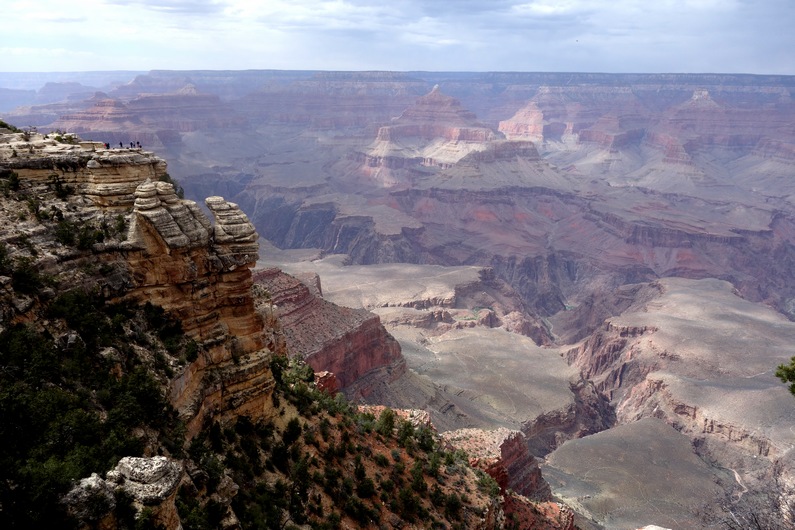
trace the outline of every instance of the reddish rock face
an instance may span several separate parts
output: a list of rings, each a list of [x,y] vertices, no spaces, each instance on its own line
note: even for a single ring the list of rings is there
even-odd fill
[[[521,432],[501,428],[494,430],[472,429],[462,429],[443,433],[442,438],[452,449],[464,449],[469,456],[471,464],[484,470],[497,481],[503,492],[509,489],[519,494],[535,500],[549,500],[551,494],[548,484],[544,481],[536,460],[528,449],[526,438]]]
[[[315,384],[317,389],[331,396],[333,396],[339,392],[339,384],[335,374],[327,371],[323,371],[315,373]]]
[[[406,366],[397,341],[386,332],[377,315],[361,309],[352,309],[334,305],[313,294],[305,284],[277,269],[267,269],[255,273],[254,282],[267,288],[286,339],[289,354],[303,358],[316,372],[325,371],[334,373],[340,387],[349,397],[366,396],[371,390],[372,386],[395,380],[405,372]]]
[[[578,528],[575,524],[574,513],[567,506],[554,502],[543,502],[539,503],[531,502],[522,496],[513,494],[504,496],[503,507],[509,525],[514,522],[521,528],[543,530],[574,530]]]
[[[125,148],[130,140],[140,142],[149,149],[161,149],[175,141],[172,135],[210,129],[244,128],[247,124],[245,119],[223,104],[217,95],[199,93],[194,86],[189,84],[172,93],[140,95],[128,101],[97,96],[88,101],[94,105],[82,110],[63,114],[49,127],[75,132],[93,139],[109,142],[114,148],[120,141]]]

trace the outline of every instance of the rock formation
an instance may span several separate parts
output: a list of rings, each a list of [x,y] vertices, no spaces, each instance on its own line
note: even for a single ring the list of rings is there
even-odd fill
[[[533,451],[564,455],[564,440],[617,424],[633,443],[619,446],[628,455],[649,443],[642,431],[661,434],[683,462],[693,450],[737,471],[741,483],[718,471],[724,489],[739,492],[786,464],[787,434],[772,424],[792,424],[788,412],[771,401],[787,402],[769,371],[789,355],[786,320],[775,323],[750,305],[740,310],[703,312],[677,320],[670,312],[671,295],[690,309],[716,297],[731,309],[738,301],[703,285],[706,278],[726,279],[747,301],[764,304],[791,318],[795,315],[795,215],[792,208],[793,80],[789,76],[467,73],[153,72],[106,94],[125,105],[93,111],[98,124],[109,123],[137,104],[141,115],[162,112],[167,130],[133,126],[171,149],[173,175],[191,183],[195,195],[224,195],[247,211],[259,232],[283,249],[302,249],[303,254],[345,253],[350,264],[424,264],[488,268],[520,297],[510,311],[475,302],[465,308],[451,307],[439,296],[439,307],[381,307],[377,311],[400,339],[411,370],[393,383],[410,396],[399,404],[430,409],[447,429],[462,421],[485,426],[505,425],[524,432]],[[208,98],[182,106],[176,92],[191,83],[199,95],[215,93],[259,132],[253,135],[214,126]],[[22,124],[46,125],[59,115],[86,116],[92,102],[66,102],[18,111]],[[89,156],[112,156],[89,148],[61,160],[63,169],[39,168],[42,186],[53,172],[76,187]],[[585,510],[610,523],[611,496],[573,497]],[[714,476],[702,468],[689,497],[714,493]],[[752,411],[741,417],[726,403],[742,404],[749,395],[774,421]],[[109,193],[108,205],[134,202],[135,186]],[[675,527],[665,519],[651,521],[636,514],[623,520],[627,528],[653,522],[663,527]],[[680,500],[654,505],[667,516],[688,511]],[[735,323],[755,338],[749,342],[721,323]],[[592,472],[602,480],[623,474],[613,461],[609,473]],[[716,339],[709,326],[735,338],[735,345]],[[616,442],[600,445],[602,438],[586,436],[605,455]],[[532,335],[536,345],[495,325]],[[558,375],[545,386],[538,376],[548,370]],[[654,463],[688,477],[687,470],[667,467],[663,457]],[[678,277],[700,280],[686,285],[667,282]],[[15,307],[29,307],[35,300],[18,297]],[[724,364],[704,352],[726,352]],[[377,388],[369,396],[386,396],[388,389]],[[14,146],[22,159],[28,145]],[[170,96],[146,99],[144,93]],[[753,373],[740,367],[745,358]]]
[[[281,324],[290,353],[303,359],[317,371],[328,371],[334,373],[341,389],[351,398],[369,395],[373,386],[390,382],[402,375],[406,368],[398,343],[384,328],[378,316],[363,309],[352,309],[335,305],[312,293],[309,287],[294,277],[275,269],[266,269],[255,272],[254,281],[268,290],[273,308]]]
[[[43,136],[35,133],[27,142],[18,136],[7,136],[1,147],[4,155],[3,167],[16,172],[22,178],[40,184],[52,184],[56,179],[59,185],[73,187],[75,192],[88,198],[96,207],[125,214],[133,205],[135,188],[146,179],[158,180],[165,175],[166,162],[150,152],[137,149],[105,149],[103,143],[64,143],[55,135]]]
[[[664,279],[644,288],[649,292],[619,316],[607,319],[603,327],[568,353],[568,359],[604,393],[612,398],[619,424],[630,426],[651,418],[660,420],[671,427],[669,434],[679,432],[706,461],[718,461],[736,474],[729,478],[731,484],[743,491],[766,490],[777,469],[786,469],[794,436],[786,427],[795,415],[795,407],[786,391],[772,373],[777,365],[784,363],[795,353],[792,348],[793,324],[771,310],[739,298],[726,283],[715,280]],[[698,507],[690,506],[690,515]]]
[[[535,500],[550,500],[549,486],[542,477],[536,459],[530,454],[525,437],[521,432],[502,428],[490,431],[478,429],[464,429],[442,433],[442,438],[451,448],[465,450],[473,466],[483,469],[497,481],[503,491],[510,489],[519,494]]]
[[[80,521],[92,521],[99,516],[103,518],[98,522],[102,527],[113,528],[118,524],[111,515],[101,515],[101,508],[111,512],[116,506],[116,491],[123,491],[132,498],[134,508],[139,512],[146,507],[151,510],[152,523],[171,529],[181,527],[180,519],[175,502],[178,487],[185,474],[181,463],[162,456],[156,456],[151,458],[125,457],[120,460],[114,469],[108,472],[104,480],[95,473],[90,477],[79,481],[63,500],[69,511]]]
[[[356,161],[363,164],[362,173],[391,187],[398,186],[408,178],[403,173],[415,166],[449,168],[464,158],[477,156],[479,152],[489,148],[491,143],[501,138],[500,134],[477,122],[474,114],[465,110],[458,100],[442,93],[437,85],[431,92],[420,98],[389,125],[380,127],[375,140],[366,151],[355,156]],[[492,149],[490,154],[483,155],[484,159],[492,159],[505,152],[504,148]],[[521,152],[521,148],[510,148],[510,153],[517,154]],[[530,145],[530,157],[535,153]]]
[[[96,219],[106,223],[114,216],[123,223],[129,222],[129,230],[117,240],[108,240],[94,247],[100,262],[124,266],[121,272],[104,286],[104,295],[115,301],[127,300],[159,306],[180,321],[183,331],[197,342],[200,352],[197,360],[183,367],[171,382],[171,401],[184,417],[190,434],[194,434],[209,417],[220,419],[246,414],[258,417],[263,415],[274,383],[269,370],[270,355],[265,346],[263,319],[254,309],[251,269],[258,258],[257,234],[246,216],[237,205],[216,197],[207,198],[207,206],[216,219],[214,226],[195,203],[178,198],[171,183],[158,180],[165,175],[166,163],[151,153],[138,150],[107,149],[101,144],[63,142],[34,133],[26,139],[18,134],[4,136],[0,147],[3,171],[12,172],[30,189],[59,187],[70,203],[76,219]],[[67,255],[58,259],[75,258]]]
[[[202,353],[197,361],[189,365],[172,383],[172,403],[191,419],[191,429],[197,429],[208,415],[235,416],[242,414],[262,415],[273,384],[269,368],[270,357],[264,349],[264,326],[262,318],[255,310],[251,290],[253,284],[251,270],[258,256],[257,235],[244,213],[234,204],[217,197],[209,197],[205,202],[217,221],[213,227],[195,203],[178,199],[171,184],[163,182],[145,182],[136,189],[133,217],[128,236],[122,247],[129,267],[133,285],[123,296],[141,303],[148,301],[163,308],[180,320],[184,332],[196,340]],[[219,382],[213,373],[223,374]]]

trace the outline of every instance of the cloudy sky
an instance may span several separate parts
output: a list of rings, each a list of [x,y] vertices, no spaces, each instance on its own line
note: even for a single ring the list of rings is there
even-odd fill
[[[186,69],[263,69],[509,71],[669,72],[706,72],[795,74],[795,0],[217,0],[3,0],[3,31],[0,40],[0,71],[60,71]]]

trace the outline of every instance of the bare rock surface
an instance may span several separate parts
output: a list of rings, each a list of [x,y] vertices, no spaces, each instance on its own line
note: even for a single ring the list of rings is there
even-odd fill
[[[711,467],[693,453],[689,438],[657,419],[649,418],[582,438],[568,441],[547,457],[542,469],[544,476],[550,483],[555,494],[570,506],[608,528],[619,530],[632,530],[645,523],[651,523],[668,528],[703,528],[703,523],[697,513],[704,505],[722,497],[723,491],[717,482],[729,480],[728,473]]]
[[[638,434],[651,418],[663,422],[677,431],[677,437],[688,441],[692,458],[680,452],[670,460],[704,459],[693,470],[703,469],[721,478],[721,487],[740,495],[746,492],[768,491],[776,476],[789,476],[795,437],[790,427],[795,419],[795,403],[773,373],[779,364],[787,362],[793,354],[795,325],[771,309],[739,298],[728,283],[717,280],[664,279],[648,286],[649,292],[619,316],[608,319],[603,327],[568,353],[569,360],[602,391],[612,397],[620,427],[579,441],[585,448],[591,439],[598,440],[626,432],[625,451],[637,451],[648,442]],[[608,475],[594,480],[618,488],[621,473],[631,473],[642,463],[632,459],[618,459],[609,466],[617,478],[613,483]],[[717,501],[713,487],[692,492],[693,500],[705,506]],[[593,463],[583,458],[574,475],[592,474]],[[557,470],[558,451],[570,458],[565,445],[547,457],[550,467]],[[566,496],[567,483],[551,481],[554,493]],[[597,519],[606,522],[611,516],[606,509]],[[670,507],[660,513],[673,514],[678,508]],[[681,474],[675,470],[670,475],[678,480]],[[660,525],[677,527],[663,519]],[[659,476],[648,470],[647,477]]]
[[[283,264],[290,271],[311,271],[322,275],[325,297],[339,305],[366,308],[379,314],[384,322],[391,327],[406,325],[425,328],[428,334],[440,334],[453,328],[480,327],[498,327],[530,337],[538,343],[548,344],[549,336],[542,322],[525,315],[520,297],[510,286],[495,277],[493,270],[487,267],[449,267],[400,263],[363,266],[345,265],[348,257],[331,255],[319,260],[301,261]]]
[[[145,505],[161,503],[175,492],[183,473],[182,466],[177,462],[162,456],[148,457],[123,457],[114,469],[108,472],[106,480],[117,484],[130,494],[137,501]]]
[[[519,494],[537,500],[549,500],[550,496],[549,486],[542,478],[536,459],[529,453],[524,435],[518,431],[501,428],[496,430],[464,429],[442,433],[442,440],[453,448],[465,450],[473,466],[481,468],[496,480],[503,491],[510,489]]]
[[[344,258],[332,256],[319,261],[290,263],[282,266],[291,271],[315,271],[320,274],[324,296],[333,301],[354,306],[371,308],[399,342],[410,373],[377,387],[369,399],[396,407],[427,409],[431,411],[434,423],[441,430],[498,425],[526,432],[535,452],[546,453],[567,438],[596,431],[609,424],[595,394],[580,386],[577,371],[566,365],[560,349],[540,346],[530,337],[524,335],[510,315],[522,306],[516,294],[481,268],[407,265],[343,266]],[[527,327],[534,329],[532,321],[526,321]]]
[[[693,437],[708,440],[720,440],[749,454],[775,459],[787,453],[795,443],[795,436],[788,427],[795,419],[795,404],[773,373],[776,367],[795,355],[795,324],[766,307],[746,301],[736,295],[728,283],[716,280],[665,279],[655,283],[660,295],[608,320],[603,331],[594,335],[568,354],[570,360],[605,392],[609,393],[616,404],[619,421],[628,422],[650,416],[661,418]]]
[[[291,355],[304,359],[316,371],[327,371],[334,374],[340,389],[352,398],[369,395],[373,386],[388,383],[400,377],[405,371],[405,362],[398,343],[383,327],[378,316],[366,310],[338,306],[324,299],[308,285],[278,269],[264,269],[255,273],[254,281],[268,290],[271,304],[270,308],[278,317]]]
[[[130,496],[135,509],[139,512],[145,508],[150,509],[153,523],[171,529],[182,528],[175,501],[177,494],[177,489],[185,475],[182,463],[164,456],[152,457],[123,457],[112,470],[108,471],[105,480],[95,473],[89,477],[80,480],[62,500],[72,515],[84,523],[92,523],[102,528],[115,528],[118,523],[109,513],[116,505],[115,491],[121,490]]]

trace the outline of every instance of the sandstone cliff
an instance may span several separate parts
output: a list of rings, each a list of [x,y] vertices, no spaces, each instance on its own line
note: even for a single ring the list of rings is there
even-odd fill
[[[264,326],[262,317],[255,312],[251,289],[253,284],[251,270],[258,256],[257,235],[247,218],[236,205],[217,197],[209,197],[205,203],[217,220],[214,227],[194,203],[177,199],[172,184],[144,182],[136,188],[132,220],[127,239],[121,246],[130,270],[133,286],[121,297],[142,303],[148,301],[165,309],[182,323],[183,330],[199,344],[201,355],[173,380],[171,399],[177,409],[190,418],[189,431],[196,432],[206,417],[229,418],[249,413],[255,417],[263,415],[273,386],[269,366],[270,357],[264,349]]]
[[[549,500],[551,495],[548,484],[543,479],[536,459],[530,454],[525,437],[521,432],[503,428],[491,431],[476,429],[464,429],[442,433],[443,440],[454,448],[465,450],[473,465],[484,470],[495,479],[503,491],[509,489],[519,494],[535,500]]]
[[[373,386],[393,381],[405,373],[406,367],[398,342],[386,332],[378,316],[363,309],[352,309],[332,304],[322,298],[318,287],[313,293],[308,286],[297,279],[275,268],[255,272],[254,281],[268,290],[273,310],[281,323],[290,354],[302,358],[317,371],[328,371],[335,374],[341,390],[351,398],[369,395]]]
[[[42,268],[63,270],[63,263],[82,259],[81,253],[69,252],[53,240],[47,240],[48,224],[57,221],[60,228],[83,226],[81,234],[90,235],[89,226],[109,232],[109,224],[130,227],[112,237],[93,235],[95,244],[87,240],[85,246],[95,252],[97,260],[116,272],[102,284],[102,292],[109,302],[130,301],[140,304],[149,303],[159,306],[179,321],[184,332],[198,343],[198,359],[180,368],[171,382],[171,401],[184,417],[192,436],[208,418],[228,418],[243,414],[262,416],[273,385],[268,364],[270,357],[264,346],[263,319],[254,310],[251,270],[258,256],[257,233],[236,205],[214,196],[206,204],[217,220],[214,226],[195,203],[177,198],[172,184],[157,180],[165,175],[166,162],[147,151],[105,148],[103,144],[84,142],[63,143],[51,136],[4,135],[0,148],[4,173],[15,174],[24,193],[54,193],[63,197],[45,212],[39,205],[32,220],[6,232],[3,239],[8,242],[25,234],[36,235],[41,250],[31,256]],[[28,319],[23,311],[9,321]],[[66,241],[77,236],[65,234],[58,241]],[[35,304],[27,306],[28,311],[37,309]]]

